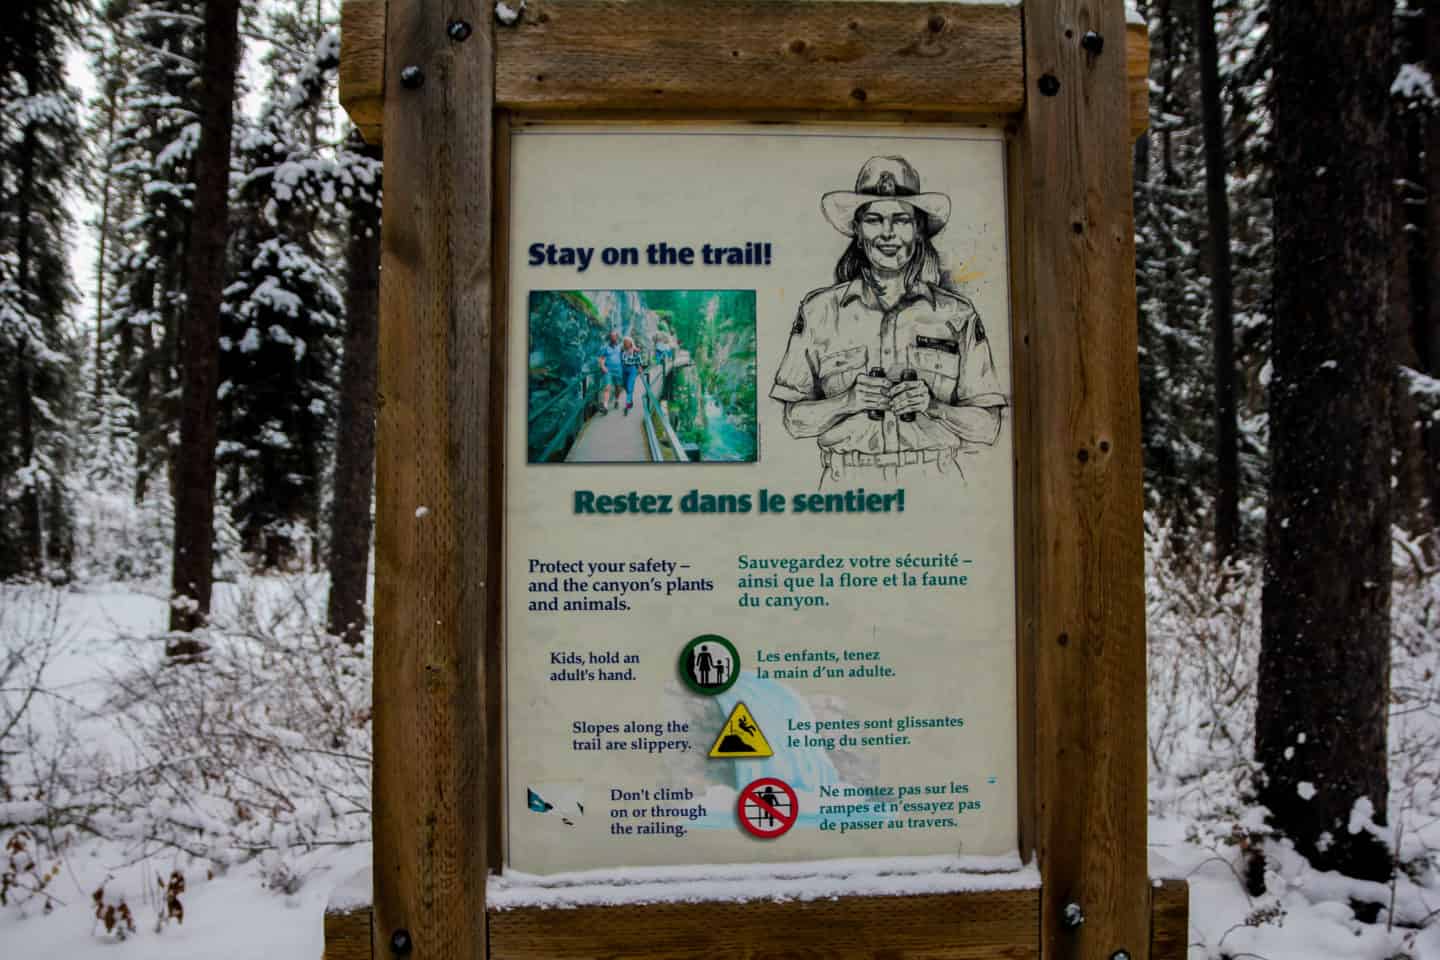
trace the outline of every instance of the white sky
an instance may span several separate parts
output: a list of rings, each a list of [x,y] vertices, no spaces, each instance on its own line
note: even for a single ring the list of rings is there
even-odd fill
[[[71,238],[70,260],[73,281],[80,296],[80,302],[74,317],[77,330],[87,338],[94,335],[96,301],[95,272],[98,256],[98,224],[100,216],[100,199],[92,190],[76,188],[69,191],[66,207],[76,223]],[[98,95],[99,89],[90,54],[77,44],[71,42],[66,54],[66,79],[81,95],[80,106],[82,122],[89,119],[91,101]],[[262,43],[247,37],[242,44],[241,77],[257,76]],[[240,109],[248,116],[258,116],[264,94],[256,82],[241,100]],[[99,162],[103,143],[86,144],[94,153],[92,160]]]

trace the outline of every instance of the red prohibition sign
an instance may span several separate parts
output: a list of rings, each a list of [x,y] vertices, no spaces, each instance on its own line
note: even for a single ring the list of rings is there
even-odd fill
[[[740,791],[737,807],[737,814],[740,824],[752,835],[761,839],[774,839],[789,831],[798,818],[798,799],[794,790],[783,781],[775,778],[761,778],[752,782]]]

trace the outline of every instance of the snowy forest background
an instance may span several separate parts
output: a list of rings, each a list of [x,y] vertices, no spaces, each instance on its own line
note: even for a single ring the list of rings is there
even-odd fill
[[[333,888],[368,860],[370,643],[366,630],[381,167],[336,106],[338,0],[265,0],[241,5],[228,149],[228,220],[196,215],[202,133],[217,45],[203,0],[18,0],[0,10],[0,939],[14,955],[70,956],[103,941],[144,956],[319,955],[319,911]],[[1150,0],[1151,126],[1135,147],[1135,207],[1146,493],[1152,850],[1193,885],[1191,957],[1440,957],[1440,542],[1440,110],[1431,69],[1440,59],[1440,1],[1335,2],[1342,29],[1313,41],[1311,71],[1371,90],[1369,139],[1335,166],[1341,177],[1383,184],[1380,202],[1356,206],[1344,188],[1318,206],[1311,187],[1332,171],[1275,129],[1275,105],[1310,100],[1317,122],[1338,109],[1329,86],[1281,84],[1298,32],[1277,38],[1270,14],[1283,0]],[[1343,311],[1326,337],[1296,321],[1313,310],[1293,265],[1334,231],[1350,231],[1374,268],[1342,280],[1379,298],[1375,309]],[[210,521],[181,501],[188,365],[214,365],[214,501]],[[213,546],[214,600],[176,602],[177,526]],[[1310,734],[1292,702],[1342,687],[1349,718]],[[1325,630],[1319,584],[1363,586],[1363,616]],[[190,292],[215,273],[219,328],[197,331]],[[1338,377],[1314,404],[1296,383],[1297,363]],[[1348,434],[1333,403],[1354,401],[1373,415]],[[1328,482],[1357,458],[1375,467],[1366,481]],[[224,255],[196,260],[199,239],[221,228]],[[1310,206],[1315,236],[1295,232],[1293,211]],[[1298,696],[1277,675],[1315,684]]]

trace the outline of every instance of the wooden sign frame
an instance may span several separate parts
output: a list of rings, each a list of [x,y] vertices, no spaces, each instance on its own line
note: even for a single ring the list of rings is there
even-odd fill
[[[715,957],[719,956],[1153,958],[1184,957],[1187,921],[1184,882],[1151,883],[1146,846],[1145,656],[1141,470],[1130,143],[1146,127],[1148,42],[1143,26],[1127,25],[1122,0],[1026,0],[1022,6],[836,0],[530,0],[516,24],[497,23],[494,3],[475,0],[345,0],[340,99],[385,160],[376,489],[373,910],[346,908],[327,916],[327,957]],[[509,126],[516,116],[567,119],[985,123],[1007,131],[1014,360],[1021,853],[1038,857],[1041,889],[776,904],[689,904],[486,912],[487,875],[501,868],[501,547],[507,275]],[[1085,922],[1066,921],[1072,903]]]

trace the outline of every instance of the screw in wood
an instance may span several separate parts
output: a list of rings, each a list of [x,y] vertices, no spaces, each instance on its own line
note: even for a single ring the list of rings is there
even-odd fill
[[[1082,48],[1092,55],[1098,56],[1103,51],[1104,45],[1104,37],[1093,31],[1088,31],[1081,37],[1081,44]]]
[[[407,89],[418,89],[424,84],[424,75],[422,69],[418,66],[414,65],[410,65],[403,68],[400,73],[400,77],[401,85]]]
[[[413,944],[408,930],[402,928],[394,931],[390,938],[390,949],[393,955],[404,957],[411,952]]]
[[[1058,92],[1060,88],[1060,81],[1052,74],[1047,73],[1041,76],[1038,81],[1039,90],[1043,96],[1055,96]]]
[[[1064,926],[1069,929],[1075,929],[1081,926],[1085,921],[1085,917],[1082,909],[1078,902],[1072,901],[1065,904],[1062,913],[1062,921]]]
[[[447,25],[447,34],[450,39],[455,42],[463,42],[471,36],[472,32],[472,28],[468,21],[461,19],[456,19],[450,21]]]
[[[1111,957],[1111,960],[1131,960],[1131,955],[1125,949],[1121,949],[1114,952]]]

